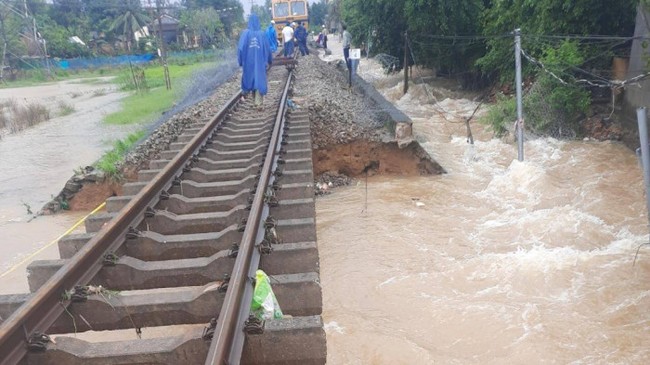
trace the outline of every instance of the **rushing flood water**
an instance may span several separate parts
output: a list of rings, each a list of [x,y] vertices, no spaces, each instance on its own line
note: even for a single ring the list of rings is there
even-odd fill
[[[410,95],[398,99],[402,85],[388,82],[380,91],[414,119],[414,133],[435,159],[448,171],[447,175],[420,178],[376,177],[369,180],[367,197],[364,181],[317,200],[318,233],[324,301],[324,318],[328,339],[328,364],[513,364],[536,363],[580,364],[650,364],[650,246],[642,247],[634,266],[633,261],[637,247],[649,239],[641,172],[634,153],[618,143],[566,142],[545,138],[525,143],[526,161],[518,163],[515,145],[494,139],[478,125],[472,125],[476,144],[467,145],[465,125],[442,118],[448,110],[457,115],[470,115],[476,104],[467,100],[444,100],[436,106],[426,103],[427,97],[421,86],[412,87]],[[373,77],[374,66],[365,65],[368,79]]]

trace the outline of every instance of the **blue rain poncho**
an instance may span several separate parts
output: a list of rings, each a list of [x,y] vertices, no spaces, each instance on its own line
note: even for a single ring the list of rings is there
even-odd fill
[[[307,39],[307,34],[308,36],[306,29],[301,25],[297,27],[297,28],[295,31],[295,37],[298,41],[300,43],[306,43]]]
[[[266,32],[268,40],[269,40],[270,48],[271,52],[276,52],[278,48],[277,34],[275,29],[274,24],[270,24]]]
[[[265,32],[260,30],[260,23],[258,18],[255,14],[251,14],[249,18],[248,29],[243,32],[240,38],[238,46],[238,63],[243,68],[243,72],[241,86],[243,91],[247,93],[256,90],[264,96],[267,92],[267,78],[266,71],[267,65],[271,65],[272,61],[272,54],[270,50],[269,42]]]

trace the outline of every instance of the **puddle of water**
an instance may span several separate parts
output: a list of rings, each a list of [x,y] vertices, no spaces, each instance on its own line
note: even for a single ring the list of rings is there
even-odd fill
[[[328,364],[462,364],[555,363],[574,364],[613,363],[640,364],[650,362],[648,339],[650,327],[650,248],[643,248],[633,267],[635,250],[648,236],[642,178],[634,153],[620,144],[571,142],[543,139],[526,142],[526,162],[519,163],[515,145],[491,139],[491,134],[474,125],[475,146],[467,145],[464,125],[447,121],[473,111],[473,101],[446,99],[437,105],[427,104],[423,95],[402,97],[392,89],[379,89],[414,120],[414,134],[432,156],[450,173],[432,177],[371,177],[367,193],[363,182],[317,200],[318,234],[326,329],[328,340]],[[391,86],[401,91],[399,82]]]

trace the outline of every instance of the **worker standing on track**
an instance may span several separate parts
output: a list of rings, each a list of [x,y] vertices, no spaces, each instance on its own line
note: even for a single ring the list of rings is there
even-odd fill
[[[270,47],[271,52],[275,53],[276,52],[278,47],[277,34],[275,28],[275,21],[272,20],[266,32]]]
[[[302,22],[300,22],[296,30],[295,31],[295,37],[298,43],[298,46],[302,56],[309,55],[309,51],[307,47],[307,31],[304,27]]]
[[[238,63],[243,69],[241,88],[245,94],[253,92],[255,96],[255,105],[261,107],[263,103],[263,97],[267,92],[267,72],[272,63],[272,54],[270,50],[269,42],[265,32],[260,29],[260,22],[256,14],[251,14],[249,18],[248,29],[243,32],[240,38],[238,46]]]
[[[346,25],[342,25],[343,32],[342,35],[342,42],[344,57],[348,69],[351,67],[349,57],[350,50],[352,37],[350,33],[347,31],[347,27]]]
[[[284,57],[292,57],[294,50],[294,31],[289,22],[287,22],[285,27],[283,28],[282,33],[283,37]]]

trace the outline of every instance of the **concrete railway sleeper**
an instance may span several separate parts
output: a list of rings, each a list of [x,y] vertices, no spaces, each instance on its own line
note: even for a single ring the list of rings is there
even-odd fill
[[[264,109],[260,111],[237,93],[211,121],[199,121],[188,128],[147,169],[139,172],[138,181],[124,185],[124,196],[109,198],[105,211],[86,220],[86,233],[67,236],[59,241],[60,260],[37,260],[28,267],[30,294],[0,295],[0,318],[6,318],[0,327],[0,364],[324,364],[326,357],[325,335],[321,318],[322,304],[316,234],[309,118],[305,111],[287,111],[287,98],[291,90],[292,73],[276,66],[270,72],[269,92]],[[255,273],[259,267],[268,274],[286,318],[260,323],[248,319]],[[143,328],[157,329],[155,338],[127,340],[120,331],[133,330],[140,336]],[[86,331],[104,331],[98,341],[81,339]]]

